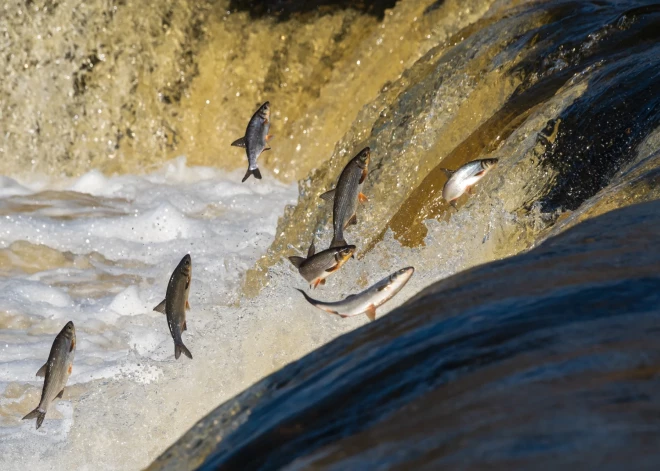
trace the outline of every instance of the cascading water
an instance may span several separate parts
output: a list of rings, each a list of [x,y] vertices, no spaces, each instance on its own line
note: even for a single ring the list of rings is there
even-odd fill
[[[611,394],[615,405],[631,390],[630,410],[646,410],[642,399],[657,382],[650,333],[657,304],[654,250],[660,157],[660,6],[650,1],[401,0],[397,2],[171,2],[9,1],[0,12],[0,49],[6,72],[0,86],[1,211],[0,236],[0,468],[5,469],[139,469],[147,466],[200,419],[226,400],[156,461],[152,469],[371,468],[503,467],[530,467],[561,453],[565,465],[597,467],[589,443],[611,447],[612,468],[631,459],[623,447],[638,451],[651,470],[658,459],[629,437],[640,432],[650,444],[656,430],[604,403],[592,416],[575,412],[580,404],[596,411],[590,395]],[[396,312],[343,337],[368,322],[365,316],[341,320],[314,309],[293,288],[307,285],[284,257],[305,252],[312,240],[322,249],[331,241],[331,208],[317,196],[330,189],[347,161],[367,144],[373,152],[364,190],[369,198],[345,236],[359,251],[313,295],[329,301],[347,296],[407,265],[417,268],[408,286],[378,313]],[[78,349],[70,383],[40,429],[20,419],[38,403],[42,381],[33,375],[45,360],[52,337],[69,320],[76,322]],[[172,342],[163,315],[150,310],[162,299],[171,270],[186,252],[192,253],[193,277],[186,341],[195,358],[174,360]],[[264,180],[239,183],[247,165],[243,150],[231,146],[260,102],[272,102],[272,150],[259,157]],[[454,209],[441,199],[444,171],[478,158],[499,158],[499,165]],[[600,423],[620,434],[619,449],[596,434]],[[463,270],[530,250],[528,254],[450,277]],[[584,382],[559,390],[582,370],[590,372]],[[645,202],[586,224],[579,223],[616,209]],[[286,365],[338,337],[331,345],[281,370]],[[546,414],[563,406],[565,413],[553,421]],[[507,418],[513,403],[519,412],[514,421]],[[231,398],[277,369],[278,373]],[[573,414],[579,426],[560,420]],[[583,311],[585,324],[571,323]],[[634,353],[627,345],[642,338]]]

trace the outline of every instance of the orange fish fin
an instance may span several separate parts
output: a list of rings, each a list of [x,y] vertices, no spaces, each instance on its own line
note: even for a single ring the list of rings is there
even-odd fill
[[[265,140],[268,141],[274,138],[276,136],[272,135],[270,135],[270,134],[266,136]]]
[[[371,305],[365,312],[365,313],[370,320],[370,321],[374,321],[376,318],[376,309],[374,305]]]
[[[369,201],[367,197],[367,196],[360,192],[358,195],[358,198],[360,202],[364,203]]]
[[[321,279],[320,282],[321,285],[325,285],[326,283],[326,279]]]
[[[362,184],[367,177],[368,173],[368,171],[365,167],[365,169],[363,169],[361,177],[359,183]]]
[[[186,300],[186,303],[185,308],[188,310],[192,309],[191,308],[188,300]]]
[[[328,273],[332,273],[337,270],[338,270],[340,266],[338,263],[333,266],[325,270]]]
[[[483,176],[486,172],[486,170],[481,170],[481,171],[475,174],[475,176]]]
[[[72,372],[72,365],[73,364],[69,365],[68,372],[69,376]]]
[[[70,349],[69,352],[71,352],[75,349],[76,343],[75,338],[74,338],[71,343]]]
[[[310,286],[311,287],[314,289],[317,288],[320,283],[320,280],[318,279],[316,280],[314,280]]]

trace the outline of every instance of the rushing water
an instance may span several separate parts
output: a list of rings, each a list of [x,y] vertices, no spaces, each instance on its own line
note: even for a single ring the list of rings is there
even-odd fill
[[[652,424],[657,356],[652,339],[657,306],[657,200],[660,193],[660,4],[649,1],[408,0],[363,2],[227,1],[174,2],[12,0],[0,8],[0,56],[6,65],[0,87],[0,168],[5,175],[0,183],[0,468],[5,469],[138,469],[146,466],[184,435],[152,468],[298,469],[397,468],[619,468],[636,458],[640,468],[656,469],[659,429]],[[363,190],[369,198],[345,236],[358,253],[313,296],[330,301],[360,290],[398,268],[413,265],[416,273],[402,292],[379,312],[379,320],[347,336],[340,336],[368,322],[365,318],[338,319],[314,309],[293,288],[307,286],[284,257],[330,243],[332,210],[317,196],[331,188],[345,163],[366,144],[372,148],[370,171]],[[39,430],[20,419],[38,403],[41,381],[33,375],[46,358],[53,335],[70,319],[77,323],[78,349],[70,384]],[[162,315],[150,310],[162,299],[170,272],[186,251],[193,257],[192,309],[184,338],[195,359],[172,360],[173,346]],[[259,158],[264,180],[239,183],[246,166],[243,150],[231,147],[259,102],[272,102],[272,149]],[[499,158],[499,164],[455,210],[440,199],[445,172],[475,158]],[[526,254],[462,273],[458,272],[529,250]],[[338,336],[329,346],[279,370]]]

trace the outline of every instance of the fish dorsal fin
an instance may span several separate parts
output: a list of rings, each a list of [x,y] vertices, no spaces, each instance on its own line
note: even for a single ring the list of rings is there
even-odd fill
[[[160,312],[164,314],[166,313],[166,299],[165,299],[155,307],[154,308],[153,310],[157,312]]]
[[[457,171],[444,168],[440,168],[440,170],[444,173],[447,178],[451,178],[451,176]]]
[[[289,260],[296,268],[300,268],[301,264],[306,260],[302,257],[296,256],[291,256],[287,258],[289,259]]]
[[[374,305],[373,304],[369,306],[365,312],[370,321],[374,321],[376,318],[376,309]]]
[[[245,148],[246,146],[246,142],[245,137],[242,137],[238,139],[231,143],[231,146],[233,146]]]
[[[37,371],[36,376],[39,377],[45,377],[48,363],[46,363]]]
[[[318,196],[322,199],[329,202],[332,201],[333,201],[335,195],[336,189],[332,189],[332,190],[326,192]]]
[[[311,258],[315,253],[315,248],[313,240],[308,250],[307,258]]]

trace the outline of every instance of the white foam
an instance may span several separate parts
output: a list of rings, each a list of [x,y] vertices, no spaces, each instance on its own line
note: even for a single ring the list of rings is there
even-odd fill
[[[17,181],[7,177],[0,178],[0,198],[20,198],[25,210],[0,218],[0,246],[7,248],[14,242],[25,241],[46,246],[44,254],[59,253],[52,263],[42,258],[34,247],[34,260],[22,265],[23,252],[7,252],[11,265],[10,275],[0,279],[0,464],[0,469],[53,468],[91,468],[89,464],[74,464],[60,456],[62,443],[79,450],[96,451],[108,469],[135,469],[147,463],[130,459],[113,459],[111,443],[90,442],[85,433],[96,426],[112,430],[109,434],[131,443],[132,429],[109,424],[113,412],[93,401],[98,391],[132,398],[124,413],[143,406],[144,397],[135,391],[153,384],[166,389],[169,378],[178,376],[177,370],[201,368],[208,352],[198,343],[205,327],[214,323],[217,309],[233,310],[228,306],[237,299],[242,276],[271,243],[278,218],[286,205],[296,201],[296,185],[284,185],[266,175],[262,181],[241,183],[242,172],[229,173],[206,167],[189,167],[181,157],[144,176],[128,175],[108,177],[94,170],[76,179],[49,179],[36,175],[33,181]],[[21,417],[38,405],[43,380],[34,374],[45,363],[55,335],[69,319],[76,324],[77,346],[73,370],[63,398],[54,402],[41,429],[34,429],[34,420],[22,422]],[[152,310],[164,297],[171,272],[185,253],[190,253],[193,261],[192,306],[184,339],[196,357],[194,362],[184,358],[175,363],[173,344],[164,315]],[[168,420],[159,413],[153,413],[153,423]],[[47,190],[56,191],[46,199],[36,193]],[[39,271],[24,272],[21,267],[30,265]],[[172,398],[181,397],[175,388]],[[165,411],[172,406],[166,401]]]

